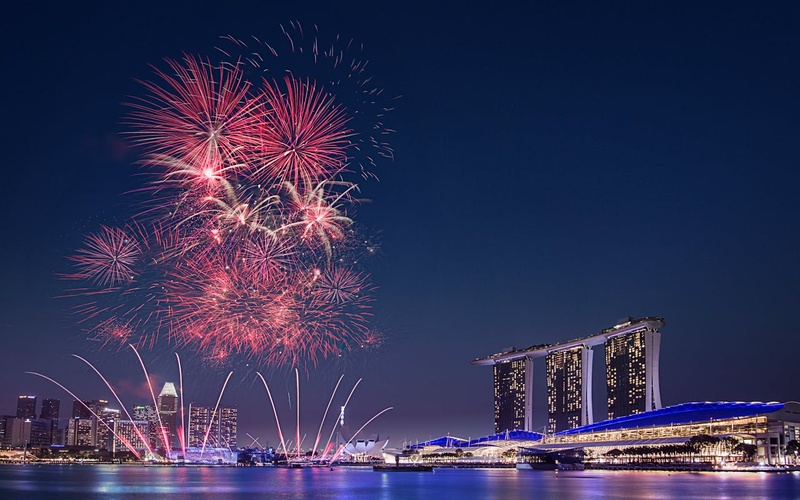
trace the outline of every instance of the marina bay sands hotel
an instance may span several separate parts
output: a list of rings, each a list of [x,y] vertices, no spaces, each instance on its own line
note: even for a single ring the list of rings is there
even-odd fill
[[[548,417],[547,433],[551,434],[576,427],[594,423],[592,403],[593,347],[605,344],[606,385],[609,419],[662,408],[659,386],[659,354],[661,333],[657,330],[665,325],[664,320],[658,317],[646,317],[641,319],[627,318],[621,320],[614,326],[596,334],[556,344],[535,345],[524,349],[514,349],[473,360],[472,365],[493,365],[494,385],[494,416],[496,433],[512,430],[532,431],[533,365],[535,359],[545,357]]]

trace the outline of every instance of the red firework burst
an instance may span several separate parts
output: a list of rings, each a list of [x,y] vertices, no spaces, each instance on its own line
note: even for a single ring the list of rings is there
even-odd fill
[[[262,233],[248,240],[244,246],[243,263],[254,280],[265,280],[272,281],[277,277],[290,271],[296,264],[297,255],[292,241],[274,234]]]
[[[315,293],[321,297],[325,301],[336,304],[342,304],[356,302],[361,296],[367,292],[369,288],[367,284],[368,276],[362,274],[347,268],[328,266],[315,283],[316,288]]]
[[[69,258],[77,263],[78,273],[68,276],[73,279],[86,279],[98,285],[111,287],[134,278],[133,268],[139,258],[141,251],[139,243],[124,231],[118,228],[111,228],[101,225],[101,232],[87,236],[84,248],[78,250],[76,255]]]
[[[280,88],[278,82],[264,80],[263,93],[266,113],[260,128],[262,144],[263,164],[248,174],[254,181],[263,183],[275,180],[279,182],[290,182],[296,186],[311,187],[322,179],[330,177],[343,169],[347,162],[347,151],[350,145],[348,138],[353,132],[347,127],[348,117],[343,108],[335,104],[333,97],[309,80],[301,80],[287,75],[284,80],[285,88]]]
[[[137,130],[130,134],[151,153],[148,163],[158,164],[167,170],[167,179],[190,185],[215,186],[218,181],[227,177],[226,173],[258,145],[255,139],[258,120],[255,111],[260,109],[260,102],[248,94],[251,84],[243,78],[243,73],[237,64],[213,66],[208,60],[197,59],[187,55],[182,62],[166,59],[172,74],[156,69],[156,73],[164,84],[142,82],[151,95],[128,104],[133,110],[128,120]]]
[[[174,340],[183,345],[191,346],[206,354],[223,353],[244,355],[249,358],[271,363],[315,363],[319,360],[341,353],[362,342],[366,330],[363,310],[347,310],[339,304],[328,302],[314,292],[314,274],[275,272],[272,279],[251,280],[249,271],[235,265],[241,261],[228,255],[209,252],[200,259],[185,263],[175,274],[166,293],[166,304],[170,312],[171,322],[170,331]]]
[[[102,347],[113,346],[118,350],[122,348],[134,340],[134,328],[128,323],[122,322],[115,317],[102,323],[91,332],[94,339],[102,343]]]

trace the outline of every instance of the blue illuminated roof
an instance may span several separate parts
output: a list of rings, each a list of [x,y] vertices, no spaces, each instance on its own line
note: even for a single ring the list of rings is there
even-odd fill
[[[543,438],[543,434],[535,432],[520,430],[514,430],[486,436],[479,438],[468,440],[451,436],[445,436],[427,441],[413,444],[408,447],[413,448],[420,448],[430,446],[435,446],[449,448],[457,447],[480,446],[491,442],[500,441],[527,440],[525,441],[539,441]]]
[[[467,440],[451,436],[444,436],[442,437],[423,442],[416,443],[409,446],[411,448],[418,448],[430,446],[447,447],[455,447],[464,446],[468,442]]]
[[[746,417],[771,413],[784,408],[784,403],[740,402],[693,402],[671,406],[656,410],[612,419],[556,433],[556,436],[646,427],[684,424],[741,417]]]
[[[476,446],[488,443],[494,441],[517,440],[539,441],[543,438],[543,434],[535,432],[520,430],[509,431],[495,434],[471,440],[466,446]]]

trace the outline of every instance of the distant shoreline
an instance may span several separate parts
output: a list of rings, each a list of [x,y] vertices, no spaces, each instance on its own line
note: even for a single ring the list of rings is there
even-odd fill
[[[640,464],[635,466],[630,464],[586,464],[585,470],[561,470],[557,472],[579,473],[586,471],[633,472],[685,472],[689,473],[708,472],[724,473],[728,472],[741,473],[800,473],[800,466],[783,467],[761,466],[757,465],[732,468],[719,468],[687,465],[663,466]],[[0,461],[0,466],[27,466],[31,467],[50,466],[109,466],[142,467],[177,468],[292,468],[283,466],[254,466],[227,464],[165,463],[118,462],[98,461],[65,461],[61,462],[37,461],[16,462],[12,461]],[[538,472],[555,472],[555,469],[542,469],[520,470],[516,468],[514,464],[477,465],[433,464],[428,464],[434,469],[493,470],[500,469],[515,470],[523,473]],[[336,469],[340,468],[345,469],[353,466],[349,464],[342,464],[327,468]]]

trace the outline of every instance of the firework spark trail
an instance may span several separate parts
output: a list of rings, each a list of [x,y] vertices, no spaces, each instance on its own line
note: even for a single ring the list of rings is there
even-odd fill
[[[116,433],[109,425],[76,395],[74,393],[58,382],[51,378],[42,374],[35,372],[27,371],[24,373],[40,377],[53,383],[72,396],[74,400],[79,402],[85,408],[100,422],[118,439],[132,452],[137,459],[143,460],[140,454],[135,450],[130,442],[125,438]]]
[[[186,448],[185,444],[186,440],[185,435],[185,422],[184,407],[183,384],[182,368],[179,354],[176,352],[175,354],[176,356],[179,374],[180,401],[181,415],[181,427],[178,431],[181,449],[184,457],[186,457]]]
[[[108,381],[94,365],[84,358],[76,354],[72,354],[72,356],[82,361],[86,364],[100,377],[112,394],[130,421],[134,420],[112,386]],[[132,425],[135,433],[145,446],[150,455],[154,453],[149,444],[148,440],[142,434],[137,425]]]
[[[295,367],[296,381],[296,428],[297,450],[297,455],[299,458],[301,454],[300,425],[300,391],[299,374],[299,370]]]
[[[348,396],[342,408],[343,412],[345,410],[355,390],[362,380],[360,377],[356,383],[355,383]],[[335,422],[328,439],[325,449],[327,450],[329,445],[330,445],[333,438],[334,433],[336,429],[336,422]]]
[[[284,450],[284,454],[288,457],[288,452],[279,420],[277,412],[271,392],[265,379],[261,373],[257,371],[257,374],[262,381],[268,395],[273,411],[276,420],[276,424],[279,435],[280,440]]]
[[[210,420],[205,433],[201,450],[201,458],[203,454],[206,447],[206,443],[211,430],[211,426],[214,420],[224,392],[229,380],[233,373],[231,370],[228,375],[224,382],[210,419]]]
[[[379,412],[371,418],[356,431],[350,439],[344,444],[340,448],[333,456],[330,461],[331,465],[339,457],[346,446],[348,444],[370,423],[378,417],[384,413],[393,409],[393,407],[387,407]]]
[[[321,421],[312,450],[312,458],[316,453],[319,442],[321,438],[321,431],[335,395],[342,380],[345,374],[342,374],[339,378],[335,386],[328,403],[322,418]]]
[[[144,373],[156,412],[159,424],[159,435],[165,450],[170,451],[169,439],[161,418],[160,409],[154,393],[152,385],[144,363],[136,347],[131,344],[129,345],[136,355],[136,356],[139,361]]]

